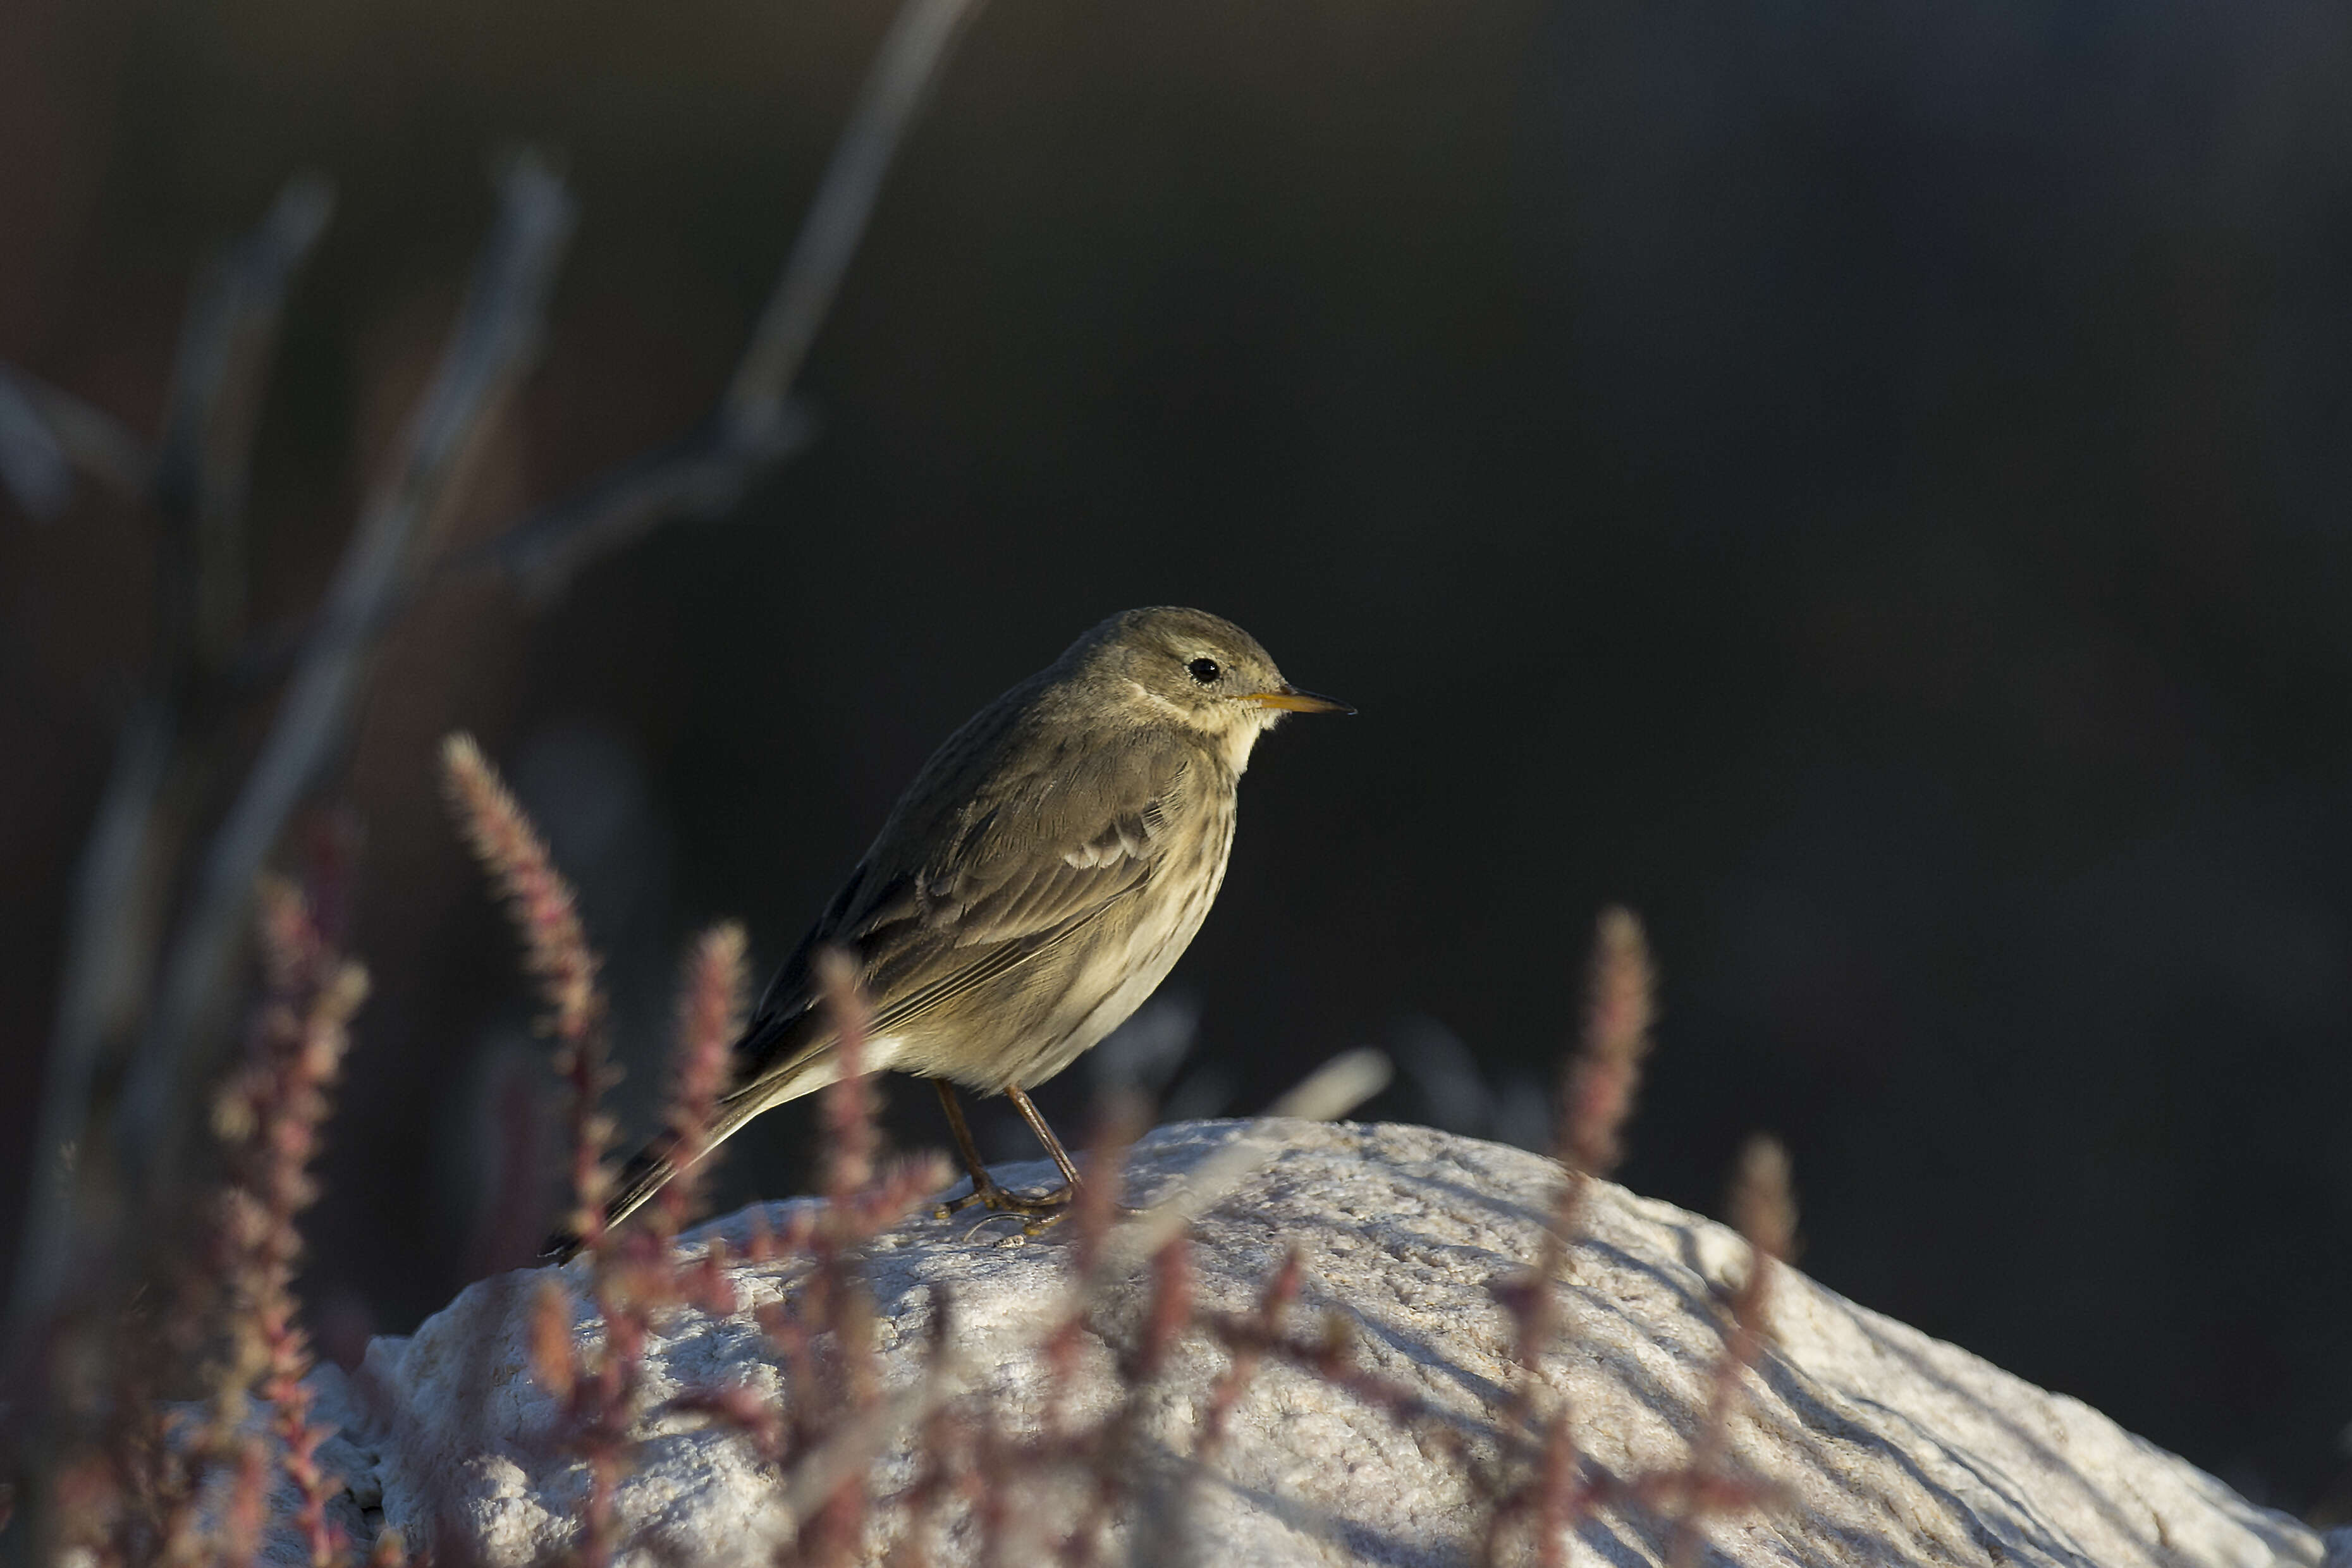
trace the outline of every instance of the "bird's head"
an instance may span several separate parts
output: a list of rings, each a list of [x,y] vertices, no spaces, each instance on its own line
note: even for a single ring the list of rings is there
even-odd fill
[[[1348,704],[1292,687],[1255,637],[1232,622],[1196,609],[1165,606],[1131,610],[1111,617],[1086,635],[1063,656],[1063,661],[1117,711],[1131,711],[1139,723],[1180,721],[1221,748],[1237,773],[1244,768],[1255,739],[1289,712],[1354,712]]]

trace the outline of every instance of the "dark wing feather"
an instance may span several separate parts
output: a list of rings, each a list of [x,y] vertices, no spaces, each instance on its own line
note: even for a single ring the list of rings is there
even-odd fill
[[[779,972],[736,1049],[738,1095],[797,1068],[830,1043],[809,967],[819,948],[837,945],[858,957],[877,1034],[896,1031],[1066,942],[1147,887],[1168,850],[1181,795],[1204,761],[1181,740],[1154,741],[1129,733],[1120,744],[1061,748],[1027,777],[955,768],[954,741],[928,766],[838,896]],[[973,773],[971,791],[927,787],[941,771]]]

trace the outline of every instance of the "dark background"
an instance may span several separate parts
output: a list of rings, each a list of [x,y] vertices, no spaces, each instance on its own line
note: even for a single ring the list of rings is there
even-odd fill
[[[908,149],[805,379],[823,438],[724,524],[675,527],[600,566],[543,614],[480,586],[425,605],[390,651],[338,797],[364,828],[353,941],[376,975],[327,1167],[308,1291],[331,1351],[414,1324],[485,1263],[479,1215],[495,1108],[536,1060],[510,946],[439,816],[429,763],[442,730],[474,726],[548,824],[607,952],[641,1117],[687,933],[734,913],[772,963],[821,905],[929,748],[971,710],[1117,607],[1192,602],[1241,620],[1302,684],[1349,698],[1361,718],[1293,723],[1259,750],[1227,891],[1170,992],[1198,1009],[1187,1108],[1249,1110],[1328,1053],[1382,1040],[1425,1069],[1460,1041],[1497,1098],[1406,1078],[1374,1110],[1522,1135],[1568,1035],[1593,913],[1622,899],[1651,922],[1667,1013],[1626,1180],[1703,1208],[1745,1131],[1777,1130],[1795,1152],[1811,1271],[1832,1287],[2092,1403],[2270,1503],[2309,1508],[2335,1483],[2352,1394],[2352,23],[2339,5],[2277,0],[1439,2],[1001,0],[982,17]],[[560,156],[584,206],[543,365],[467,510],[482,527],[685,426],[723,380],[887,15],[880,1],[331,5],[12,0],[0,22],[0,353],[149,429],[194,268],[302,167],[337,180],[338,217],[295,296],[258,452],[257,623],[313,604],[389,433],[435,353],[488,211],[486,158],[520,139]],[[146,647],[151,524],[99,493],[47,524],[0,510],[0,1148],[23,1149],[48,1028],[67,878]],[[742,1139],[730,1191],[790,1190],[806,1124],[781,1113]],[[893,1088],[897,1136],[937,1142],[927,1092]],[[0,1245],[14,1256],[15,1167],[0,1179]],[[1045,1099],[1075,1118],[1084,1069]]]

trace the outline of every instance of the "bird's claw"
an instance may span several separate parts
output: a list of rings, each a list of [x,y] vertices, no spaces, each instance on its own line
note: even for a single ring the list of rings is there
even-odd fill
[[[1024,1235],[1034,1236],[1067,1215],[1076,1194],[1067,1185],[1040,1194],[1018,1194],[992,1181],[976,1186],[972,1192],[940,1205],[934,1216],[941,1221],[977,1203],[993,1212],[1022,1217]]]

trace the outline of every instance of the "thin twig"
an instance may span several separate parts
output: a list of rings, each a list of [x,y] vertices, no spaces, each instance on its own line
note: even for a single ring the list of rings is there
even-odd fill
[[[395,484],[363,521],[328,605],[299,637],[247,651],[236,676],[249,689],[289,659],[299,666],[270,741],[209,855],[191,919],[165,974],[162,1004],[133,1068],[124,1110],[144,1139],[164,1138],[145,1175],[169,1170],[176,1136],[163,1127],[194,1042],[217,1012],[221,975],[236,944],[246,885],[340,732],[372,645],[428,584],[492,564],[536,596],[551,595],[585,563],[678,512],[709,516],[729,510],[752,480],[806,445],[809,425],[788,394],[863,235],[891,160],[977,0],[910,0],[895,19],[736,373],[714,413],[685,440],[615,468],[571,498],[420,574],[403,560],[435,493],[444,489],[475,419],[432,416],[494,407],[537,335],[547,277],[571,224],[571,205],[551,176],[509,177],[501,229],[512,242],[492,245],[478,272],[469,324],[446,362]],[[47,412],[52,446],[146,484],[152,465],[110,437],[104,416],[18,378],[19,404]],[[53,1300],[58,1265],[47,1258],[71,1217],[54,1201],[27,1230],[28,1267],[18,1269],[17,1308]],[[50,1076],[67,1105],[45,1119],[43,1170],[56,1170],[58,1151],[75,1146],[88,1110],[89,1070],[70,1066]],[[292,187],[272,217],[300,213]],[[126,899],[91,900],[102,910],[126,907]]]
[[[1257,1321],[1247,1326],[1255,1331],[1254,1335],[1235,1335],[1229,1342],[1231,1363],[1212,1390],[1193,1454],[1196,1465],[1204,1466],[1213,1460],[1224,1442],[1232,1413],[1255,1374],[1265,1346],[1280,1337],[1282,1317],[1297,1298],[1302,1279],[1302,1260],[1295,1245],[1286,1251],[1282,1264],[1265,1287],[1257,1306]]]
[[[604,1330],[598,1353],[583,1361],[571,1340],[569,1295],[553,1280],[542,1285],[532,1321],[530,1356],[540,1383],[564,1404],[563,1443],[584,1462],[590,1485],[580,1507],[581,1531],[569,1559],[580,1568],[602,1568],[612,1560],[617,1530],[614,1500],[635,1451],[628,1432],[652,1310],[672,1284],[667,1247],[643,1279],[634,1279],[604,1219],[611,1182],[605,1156],[613,1130],[601,1099],[616,1076],[606,1065],[606,1002],[573,890],[554,865],[545,840],[469,735],[454,733],[442,745],[443,780],[450,805],[479,864],[501,894],[548,1012],[542,1026],[555,1041],[555,1069],[566,1085],[572,1207],[567,1225],[588,1259],[590,1293]]]
[[[1679,1511],[1665,1556],[1672,1568],[1695,1568],[1700,1549],[1699,1523],[1707,1512],[1723,1511],[1716,1494],[1754,1488],[1723,1473],[1730,1441],[1730,1423],[1743,1398],[1745,1375],[1770,1342],[1769,1299],[1775,1268],[1794,1247],[1796,1215],[1790,1158],[1783,1144],[1760,1133],[1747,1140],[1734,1172],[1728,1205],[1735,1226],[1749,1245],[1748,1270],[1731,1291],[1724,1342],[1710,1381],[1708,1405],[1694,1442]]]
[[[798,375],[866,227],[887,168],[961,28],[977,9],[978,0],[910,0],[897,14],[821,182],[783,270],[720,405],[730,425],[758,426],[773,419]]]
[[[1591,1180],[1606,1175],[1622,1158],[1622,1131],[1632,1112],[1642,1061],[1650,1048],[1649,1030],[1654,1019],[1654,973],[1640,922],[1628,910],[1612,906],[1598,918],[1589,973],[1586,1014],[1578,1048],[1565,1068],[1554,1155],[1565,1171],[1524,1292],[1517,1300],[1517,1361],[1523,1372],[1516,1405],[1525,1415],[1542,1357],[1559,1323],[1555,1280],[1581,1226],[1582,1207]]]
[[[144,500],[149,494],[153,461],[138,438],[110,415],[14,366],[0,363],[0,480],[28,516],[39,521],[53,521],[73,500],[75,472],[84,473],[127,499]]]
[[[576,493],[525,517],[436,565],[409,595],[450,578],[487,569],[505,576],[535,604],[556,596],[582,568],[676,516],[712,518],[729,511],[761,477],[806,447],[814,423],[791,395],[866,231],[889,166],[961,34],[982,0],[908,0],[892,22],[728,387],[704,419],[680,438],[598,476]],[[383,607],[387,618],[405,607],[406,598]]]
[[[164,965],[156,1014],[142,1041],[124,1093],[122,1152],[145,1193],[164,1190],[179,1161],[183,1092],[219,1011],[254,880],[287,821],[340,742],[366,676],[373,638],[342,635],[341,626],[368,625],[413,569],[417,549],[448,503],[538,347],[553,269],[573,224],[574,205],[559,180],[534,159],[519,158],[503,178],[499,216],[478,268],[457,331],[408,428],[394,470],[363,513],[329,594],[327,619],[300,660],[259,755],[204,859],[187,922]]]
[[[732,510],[755,480],[808,447],[815,424],[804,410],[790,403],[782,405],[772,421],[756,428],[732,429],[709,416],[678,439],[606,471],[570,497],[537,511],[437,566],[418,590],[488,568],[511,582],[530,604],[543,605],[556,598],[584,566],[645,535],[673,516],[711,520]]]
[[[1157,1478],[1149,1478],[1143,1442],[1150,1388],[1160,1378],[1182,1334],[1194,1324],[1199,1280],[1187,1236],[1179,1236],[1150,1256],[1152,1287],[1133,1345],[1117,1364],[1124,1396],[1105,1421],[1078,1445],[1092,1483],[1064,1545],[1063,1561],[1073,1568],[1093,1564],[1119,1505],[1143,1480],[1143,1509],[1157,1515],[1146,1523],[1136,1562],[1147,1564],[1167,1560],[1162,1553],[1187,1531],[1181,1496],[1168,1496]]]
[[[523,944],[525,970],[534,977],[549,1010],[543,1026],[569,1052],[600,1030],[607,1009],[597,982],[599,962],[589,944],[572,888],[554,866],[547,844],[470,735],[458,731],[445,738],[442,748],[443,781],[450,806],[478,861],[505,899],[517,935]]]
[[[1105,1097],[1097,1108],[1087,1151],[1087,1174],[1069,1215],[1071,1266],[1080,1273],[1091,1272],[1118,1214],[1129,1150],[1148,1121],[1149,1111],[1138,1097],[1116,1094]],[[1066,1435],[1066,1401],[1077,1369],[1087,1322],[1082,1315],[1066,1317],[1043,1342],[1045,1384],[1039,1416],[1039,1429],[1050,1442]]]
[[[144,991],[147,942],[142,938],[143,915],[155,900],[140,884],[152,879],[156,804],[171,765],[173,731],[168,702],[152,696],[137,706],[124,723],[112,767],[75,872],[68,909],[67,954],[37,1126],[31,1194],[10,1307],[11,1337],[19,1346],[35,1339],[66,1291],[76,1249],[98,1218],[91,1211],[121,1199],[110,1169],[88,1168],[87,1131],[94,1083],[107,1040],[131,1026],[120,1013]]]
[[[322,180],[307,174],[289,181],[255,230],[229,247],[192,296],[176,357],[161,449],[152,459],[109,417],[54,390],[19,381],[60,446],[157,500],[164,526],[158,537],[157,622],[145,695],[127,721],[75,882],[58,1012],[44,1082],[31,1204],[10,1310],[14,1330],[26,1333],[57,1301],[76,1224],[74,1157],[87,1154],[90,1098],[107,1043],[132,1027],[121,1013],[148,989],[152,934],[168,888],[156,862],[175,830],[159,820],[181,739],[178,716],[200,658],[221,656],[241,604],[243,572],[237,542],[255,422],[287,290],[326,225],[332,196]],[[114,1173],[86,1165],[85,1178],[110,1183]],[[8,375],[0,371],[0,405],[8,402]],[[228,935],[233,945],[245,907],[240,903]]]
[[[291,678],[259,753],[194,873],[184,918],[153,984],[140,930],[158,916],[158,901],[128,895],[175,853],[176,833],[159,832],[159,804],[179,767],[175,721],[186,674],[223,658],[223,637],[241,615],[239,512],[260,378],[286,279],[324,222],[324,189],[300,181],[288,189],[257,236],[214,269],[186,323],[163,453],[152,458],[104,414],[30,377],[0,370],[0,473],[38,512],[64,503],[74,467],[158,502],[166,518],[165,602],[156,641],[171,660],[126,735],[80,876],[57,1061],[48,1076],[37,1164],[47,1199],[32,1214],[12,1308],[19,1327],[47,1317],[70,1260],[69,1237],[110,1235],[111,1223],[93,1225],[87,1183],[101,1163],[124,1208],[170,1188],[186,1131],[186,1092],[217,1029],[253,881],[289,817],[343,742],[378,639],[429,582],[491,564],[533,593],[551,593],[584,563],[679,512],[709,516],[730,509],[751,482],[807,443],[810,423],[788,395],[869,221],[884,174],[976,0],[911,0],[895,19],[733,380],[712,413],[684,441],[609,472],[573,500],[523,519],[483,549],[450,555],[427,572],[417,564],[494,416],[509,395],[538,339],[549,280],[572,224],[572,206],[555,180],[526,163],[508,174],[499,223],[475,275],[466,315],[405,437],[401,462],[361,518],[323,609],[293,636],[249,642],[223,684],[249,694],[290,667]],[[147,1016],[108,1121],[110,1158],[95,1161],[86,1145],[107,1017],[143,1008]],[[891,1173],[864,1206],[886,1213],[926,1177],[911,1165]],[[84,1163],[78,1214],[73,1156]]]
[[[302,893],[274,882],[265,888],[260,927],[270,994],[257,1029],[253,1062],[216,1104],[216,1121],[234,1145],[236,1179],[224,1196],[232,1250],[233,1345],[239,1374],[256,1380],[281,1447],[280,1465],[299,1497],[293,1523],[309,1552],[310,1568],[333,1568],[348,1544],[326,1516],[327,1505],[341,1486],[318,1464],[317,1450],[331,1431],[310,1419],[311,1391],[304,1380],[314,1362],[308,1337],[299,1326],[293,1281],[302,1246],[297,1218],[317,1195],[309,1170],[329,1108],[326,1094],[349,1043],[348,1024],[367,992],[366,973],[326,942]]]
[[[113,1372],[113,1433],[103,1450],[121,1488],[118,1562],[248,1563],[258,1544],[271,1462],[264,1427],[278,1437],[277,1465],[295,1489],[292,1524],[312,1568],[332,1568],[348,1545],[325,1511],[341,1484],[320,1467],[318,1450],[331,1431],[310,1420],[312,1353],[292,1288],[303,1245],[297,1221],[317,1193],[310,1173],[352,1016],[367,990],[363,969],[341,956],[319,925],[304,892],[272,878],[261,889],[257,928],[265,982],[242,1066],[213,1100],[212,1127],[224,1146],[226,1178],[202,1212],[201,1242],[177,1271],[163,1310],[141,1331],[121,1323],[112,1341],[92,1344]],[[209,1395],[202,1425],[175,1436],[154,1375],[200,1360]],[[266,1406],[257,1421],[251,1405],[257,1394]],[[168,1361],[160,1367],[149,1358],[160,1348]]]
[[[701,1188],[709,1176],[709,1132],[728,1066],[730,1046],[742,1030],[747,941],[742,925],[726,921],[703,934],[694,945],[680,988],[677,1033],[672,1053],[672,1082],[665,1130],[677,1172],[661,1192],[647,1226],[666,1258],[677,1236],[694,1216]]]
[[[326,226],[333,204],[331,186],[314,174],[291,179],[257,228],[215,259],[195,289],[185,316],[152,483],[167,527],[162,544],[178,569],[164,591],[183,595],[184,604],[166,607],[166,625],[184,618],[193,648],[211,666],[226,660],[241,628],[246,584],[244,512],[253,441],[289,284]]]
[[[1577,1445],[1570,1410],[1539,1410],[1544,1360],[1564,1318],[1559,1279],[1583,1226],[1591,1186],[1622,1159],[1622,1129],[1630,1118],[1655,1014],[1654,973],[1641,924],[1629,910],[1611,906],[1599,916],[1589,968],[1585,1015],[1577,1048],[1564,1068],[1553,1154],[1563,1170],[1531,1268],[1497,1289],[1515,1322],[1517,1374],[1497,1430],[1533,1447],[1535,1458],[1515,1479],[1507,1463],[1491,1483],[1492,1509],[1482,1550],[1489,1568],[1501,1561],[1509,1527],[1526,1521],[1539,1568],[1554,1568],[1563,1556],[1565,1533],[1592,1500],[1577,1480]]]

